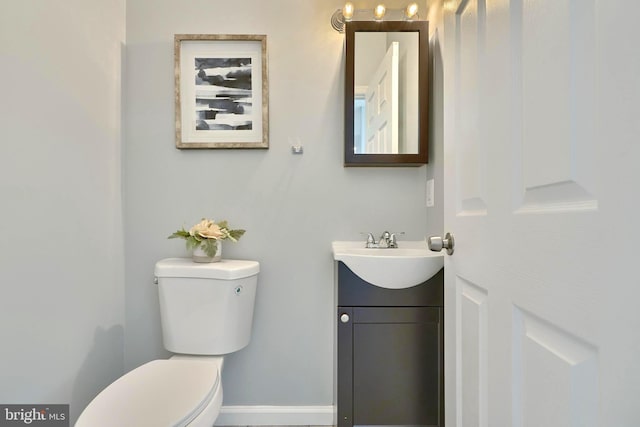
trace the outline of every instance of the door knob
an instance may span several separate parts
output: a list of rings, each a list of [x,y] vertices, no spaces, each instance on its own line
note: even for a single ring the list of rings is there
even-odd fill
[[[430,250],[435,252],[439,252],[443,249],[446,249],[448,255],[452,255],[454,251],[455,242],[452,234],[446,233],[444,240],[442,237],[436,236],[429,237],[428,242],[428,246]]]

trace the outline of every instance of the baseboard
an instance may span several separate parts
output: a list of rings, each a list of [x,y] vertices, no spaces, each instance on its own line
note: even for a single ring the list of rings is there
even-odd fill
[[[283,426],[287,425],[306,426],[330,426],[335,424],[335,406],[223,406],[215,423],[216,426]]]

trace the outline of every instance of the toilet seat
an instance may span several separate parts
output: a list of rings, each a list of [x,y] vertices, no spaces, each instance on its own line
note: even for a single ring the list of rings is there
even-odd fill
[[[76,427],[118,426],[123,427],[157,427],[161,426],[184,427],[194,420],[221,391],[220,373],[221,359],[196,359],[180,358],[182,359],[155,360],[141,366],[121,377],[101,392],[85,409],[76,423]]]

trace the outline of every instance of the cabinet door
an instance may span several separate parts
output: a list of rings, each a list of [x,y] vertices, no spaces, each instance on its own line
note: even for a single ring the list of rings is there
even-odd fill
[[[339,342],[351,347],[345,351],[351,354],[351,362],[345,357],[339,357],[339,376],[349,375],[351,384],[351,399],[338,402],[342,425],[386,425],[439,426],[442,412],[442,336],[441,309],[433,307],[390,308],[384,307],[353,307],[350,328],[341,328],[352,336]],[[346,424],[344,416],[350,416],[352,422]],[[348,409],[339,407],[348,404]]]

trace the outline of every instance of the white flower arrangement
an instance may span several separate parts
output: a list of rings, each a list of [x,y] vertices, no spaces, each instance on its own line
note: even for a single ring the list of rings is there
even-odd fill
[[[213,220],[203,218],[202,221],[195,225],[188,231],[183,228],[175,232],[167,238],[184,238],[186,242],[187,249],[190,250],[200,247],[209,257],[214,257],[217,251],[217,241],[227,239],[236,242],[245,233],[245,229],[240,229],[230,230],[226,219],[217,223]]]

